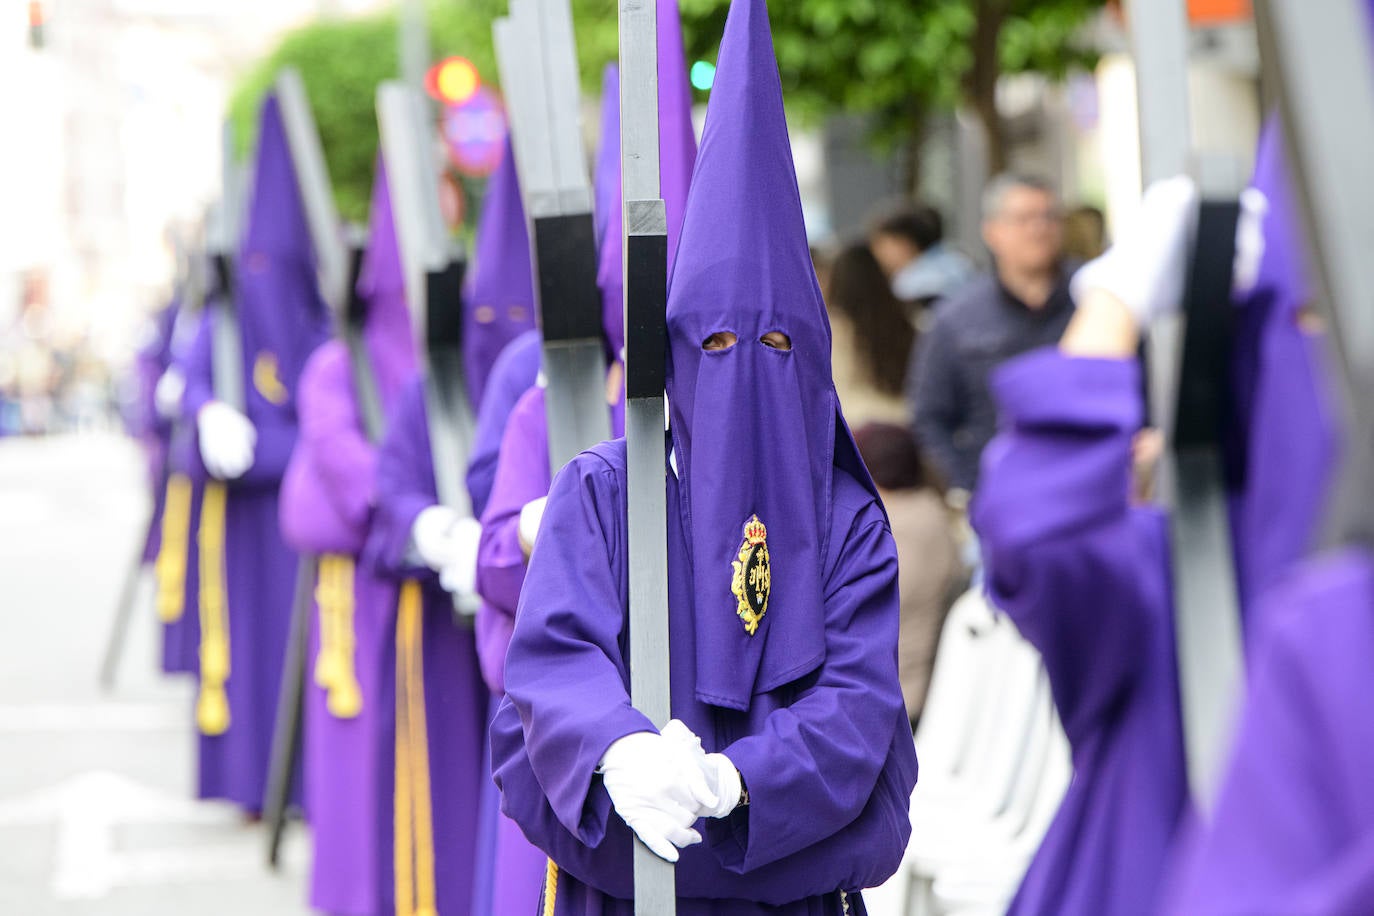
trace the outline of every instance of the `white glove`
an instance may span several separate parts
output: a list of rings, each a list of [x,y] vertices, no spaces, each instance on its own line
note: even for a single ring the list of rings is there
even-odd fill
[[[718,804],[713,807],[703,807],[697,811],[699,817],[726,818],[739,804],[743,788],[742,779],[738,770],[724,754],[719,753],[703,754],[700,738],[679,720],[670,720],[661,732],[663,736],[686,744],[689,749],[698,752],[694,756],[711,790],[717,796]]]
[[[211,475],[222,480],[231,480],[242,476],[252,465],[257,434],[252,422],[241,412],[221,402],[209,401],[197,414],[197,424],[200,451],[203,463]]]
[[[185,379],[183,374],[177,367],[169,367],[159,379],[154,389],[154,403],[157,414],[165,420],[176,420],[181,414],[181,402],[185,387]]]
[[[1232,292],[1237,298],[1247,296],[1255,287],[1265,251],[1263,225],[1269,209],[1269,201],[1262,191],[1252,187],[1243,191],[1239,197],[1240,211],[1236,234],[1236,250],[1233,266]]]
[[[519,513],[518,528],[518,538],[522,548],[527,556],[531,553],[538,533],[547,502],[547,497],[540,497],[525,504]]]
[[[478,521],[470,517],[460,517],[455,520],[449,530],[449,557],[439,570],[441,587],[453,594],[464,596],[476,596],[475,582],[478,550],[482,528]]]
[[[1155,182],[1146,190],[1139,209],[1109,250],[1080,269],[1071,280],[1071,295],[1080,304],[1089,290],[1100,289],[1112,295],[1129,309],[1141,328],[1146,327],[1158,318],[1179,311],[1183,294],[1189,242],[1196,222],[1198,193],[1195,183],[1186,175]]]
[[[678,722],[676,727],[670,722],[662,734],[639,732],[620,738],[609,747],[600,763],[604,784],[618,814],[652,852],[667,861],[676,862],[679,857],[678,849],[701,843],[701,835],[690,827],[703,811],[718,808],[719,800],[711,791],[704,773],[703,754],[700,747],[684,739],[675,729],[679,727],[691,734]]]
[[[411,531],[411,538],[415,551],[421,562],[437,572],[442,570],[448,562],[452,553],[451,532],[459,518],[456,512],[448,506],[435,505],[422,510],[417,516]]]

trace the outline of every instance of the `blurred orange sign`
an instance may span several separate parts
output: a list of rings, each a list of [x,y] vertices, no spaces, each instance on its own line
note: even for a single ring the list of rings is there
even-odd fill
[[[1252,12],[1250,0],[1188,0],[1188,10],[1190,22],[1195,25],[1212,25],[1249,20],[1252,16]]]

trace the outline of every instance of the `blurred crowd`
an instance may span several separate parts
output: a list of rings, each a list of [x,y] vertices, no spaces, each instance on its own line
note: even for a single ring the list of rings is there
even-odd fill
[[[921,201],[901,199],[884,203],[871,215],[864,234],[812,252],[832,327],[834,383],[863,458],[883,494],[901,560],[902,630],[899,652],[904,696],[913,726],[919,721],[941,628],[950,607],[979,575],[978,550],[966,514],[982,451],[996,431],[996,411],[987,388],[990,374],[1007,359],[1059,341],[1073,310],[1067,283],[1077,267],[1106,249],[1105,222],[1101,211],[1086,205],[1066,210],[1052,184],[1036,175],[1008,173],[989,181],[982,200],[982,232],[989,268],[946,241],[941,212]]]
[[[121,397],[114,373],[88,333],[54,326],[48,307],[30,301],[8,327],[0,327],[0,436],[35,435],[111,428],[118,416]]]

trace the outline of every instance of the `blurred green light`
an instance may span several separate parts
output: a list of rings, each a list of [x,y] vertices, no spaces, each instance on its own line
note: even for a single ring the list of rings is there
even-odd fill
[[[717,69],[715,65],[707,61],[699,60],[693,64],[690,70],[690,81],[693,87],[700,91],[709,91],[713,85]]]

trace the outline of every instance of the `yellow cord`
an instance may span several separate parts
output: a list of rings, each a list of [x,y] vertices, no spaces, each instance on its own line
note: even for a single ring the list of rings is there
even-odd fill
[[[415,916],[437,916],[437,908],[432,820],[432,800],[428,759],[428,744],[423,671],[423,600],[416,582],[417,599],[413,604],[406,623],[409,630],[410,674],[407,686],[410,711],[408,718],[411,746],[411,764],[414,778],[412,800],[414,806],[415,854],[417,902]]]
[[[354,718],[361,712],[363,702],[356,674],[356,636],[354,628],[354,563],[351,557],[343,555],[329,555],[330,573],[333,581],[329,591],[331,607],[327,618],[332,628],[330,647],[326,650],[322,639],[321,656],[329,650],[332,660],[327,666],[330,670],[331,678],[327,685],[328,691],[327,705],[331,714],[340,719]],[[324,616],[324,604],[320,609]]]
[[[396,631],[396,696],[394,822],[394,868],[396,888],[396,916],[414,916],[414,867],[412,838],[412,812],[409,757],[409,738],[407,686],[409,675],[409,655],[407,618],[415,613],[421,598],[418,582],[406,581],[401,588]]]
[[[160,621],[169,624],[178,621],[183,616],[185,603],[185,587],[190,529],[192,484],[185,474],[172,474],[168,478],[161,529],[161,541],[154,567],[157,584],[156,610]]]
[[[224,567],[225,520],[227,492],[223,483],[212,481],[205,486],[198,542],[201,580],[199,593],[201,627],[200,664],[201,669],[200,688],[196,713],[198,726],[203,734],[210,736],[223,735],[229,727],[230,715],[225,685],[230,674],[230,659]]]
[[[559,870],[557,864],[551,859],[547,859],[546,875],[544,885],[544,893],[543,916],[555,916],[556,906]]]
[[[337,681],[336,620],[338,601],[337,592],[336,555],[327,554],[320,556],[315,596],[320,618],[320,645],[314,669],[314,678],[316,685],[329,691]]]

